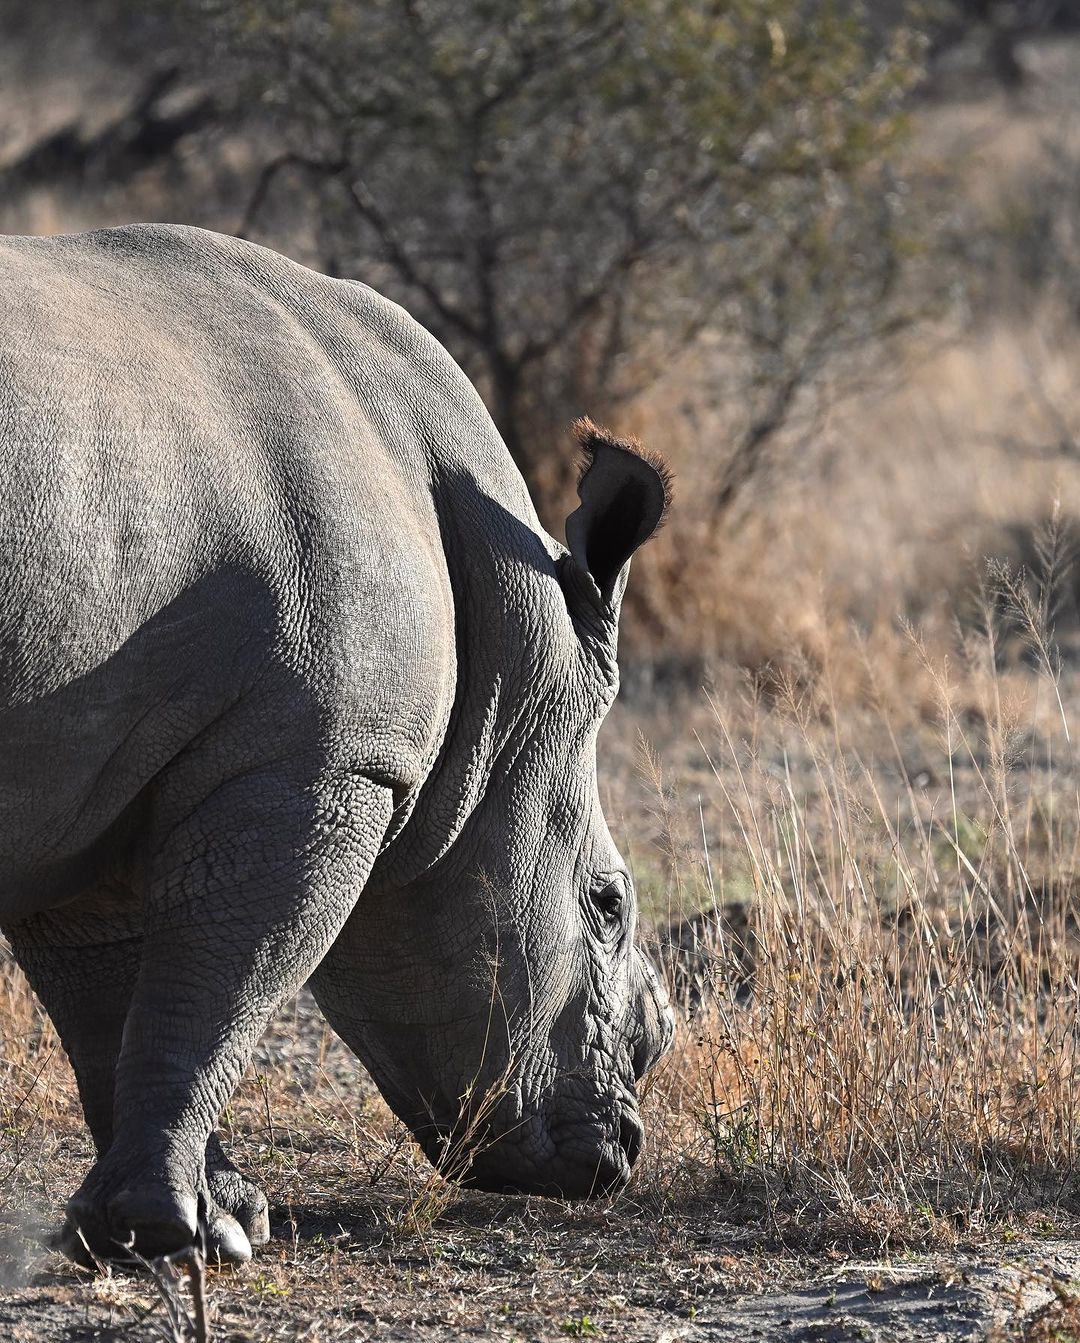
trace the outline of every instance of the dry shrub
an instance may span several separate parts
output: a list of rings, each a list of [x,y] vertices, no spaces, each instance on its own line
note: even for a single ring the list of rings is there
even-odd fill
[[[695,673],[731,662],[754,669],[779,664],[798,673],[801,660],[818,669],[832,659],[831,683],[840,699],[864,699],[868,686],[851,633],[853,625],[869,642],[874,677],[910,680],[912,663],[908,641],[895,637],[897,617],[918,622],[926,641],[942,651],[954,641],[956,624],[971,625],[987,558],[1030,559],[1028,539],[1053,512],[1056,500],[1065,518],[1080,516],[1080,410],[1074,375],[1080,344],[1072,317],[1046,303],[1034,313],[963,329],[922,329],[897,343],[867,389],[818,389],[826,410],[796,415],[777,435],[758,473],[725,512],[715,509],[717,483],[746,417],[734,387],[731,402],[717,396],[729,372],[714,352],[692,351],[630,409],[624,425],[669,459],[675,471],[675,503],[669,524],[634,562],[623,641],[627,657],[682,665]]]

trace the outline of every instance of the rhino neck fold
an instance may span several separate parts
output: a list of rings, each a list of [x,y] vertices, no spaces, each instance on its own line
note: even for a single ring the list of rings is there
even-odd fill
[[[522,720],[530,716],[545,688],[544,610],[558,594],[556,562],[563,549],[541,529],[530,507],[525,521],[516,514],[516,491],[507,491],[506,503],[487,494],[469,472],[436,472],[433,494],[454,608],[455,648],[453,700],[442,742],[430,772],[407,812],[392,830],[371,880],[399,887],[419,878],[447,855],[481,801],[500,761],[523,735]]]

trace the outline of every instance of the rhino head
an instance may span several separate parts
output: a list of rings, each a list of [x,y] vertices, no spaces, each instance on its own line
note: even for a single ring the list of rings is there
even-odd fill
[[[477,640],[459,637],[459,692],[443,753],[409,821],[387,850],[349,923],[311,982],[327,1018],[368,1067],[392,1109],[407,1122],[431,1160],[448,1174],[485,1189],[579,1198],[612,1191],[625,1184],[643,1140],[634,1084],[668,1047],[673,1032],[670,1009],[653,967],[635,943],[636,904],[631,878],[604,821],[597,790],[595,741],[618,687],[616,651],[619,612],[632,554],[661,524],[670,497],[667,472],[633,442],[614,439],[585,420],[576,427],[587,460],[579,485],[580,505],[567,521],[568,551],[535,530],[524,545],[501,538],[500,611],[484,613]],[[418,831],[428,840],[423,871],[394,855],[426,851]],[[458,624],[475,630],[479,622],[462,599]],[[482,569],[474,534],[467,551]]]

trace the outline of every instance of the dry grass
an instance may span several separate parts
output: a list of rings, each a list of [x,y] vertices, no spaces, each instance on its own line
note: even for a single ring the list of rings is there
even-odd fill
[[[707,763],[689,840],[670,797],[660,817],[664,851],[677,858],[665,888],[650,895],[679,911],[702,901],[718,911],[700,925],[697,974],[705,981],[704,1003],[650,1089],[649,1105],[657,1138],[649,1178],[677,1200],[706,1189],[797,1244],[863,1237],[877,1248],[955,1241],[1004,1218],[1059,1215],[1078,1208],[1078,978],[1080,971],[1077,774],[1073,752],[1075,702],[1065,708],[1056,676],[1035,670],[1010,679],[996,669],[989,644],[952,672],[927,661],[924,670],[941,698],[931,722],[896,732],[883,705],[865,715],[852,742],[853,715],[838,714],[827,680],[780,687],[780,702],[743,704],[740,732],[717,700],[701,749]]]

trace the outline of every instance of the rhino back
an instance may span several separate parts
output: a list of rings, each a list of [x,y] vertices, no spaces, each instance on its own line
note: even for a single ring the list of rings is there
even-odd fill
[[[454,692],[453,606],[433,498],[432,413],[467,439],[470,415],[485,442],[490,432],[453,366],[446,369],[398,311],[361,287],[329,281],[266,251],[196,230],[140,226],[57,240],[3,240],[0,248],[0,876],[38,868],[84,848],[108,830],[178,752],[237,702],[273,690],[338,753],[342,767],[380,774],[404,793],[417,786],[439,745]]]

